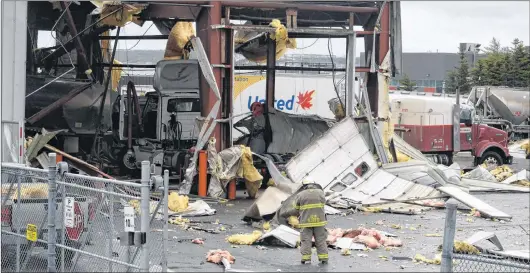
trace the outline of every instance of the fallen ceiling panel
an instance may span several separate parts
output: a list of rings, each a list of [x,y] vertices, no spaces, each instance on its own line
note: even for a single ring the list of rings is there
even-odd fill
[[[462,203],[468,206],[477,210],[484,216],[500,219],[511,219],[511,216],[495,208],[475,197],[469,194],[458,188],[450,186],[445,186],[443,187],[439,187],[438,190],[447,194],[451,196]]]
[[[401,152],[415,160],[425,161],[428,162],[433,165],[437,165],[435,163],[430,160],[418,150],[409,144],[396,134],[392,137],[396,149]]]
[[[293,182],[298,183],[308,176],[312,177],[316,182],[322,186],[327,193],[340,193],[341,199],[350,204],[369,205],[383,204],[396,199],[409,201],[430,198],[439,198],[444,196],[434,188],[406,180],[379,168],[359,130],[353,118],[349,117],[338,123],[294,157],[286,166],[286,172]]]
[[[500,191],[521,192],[526,193],[530,192],[530,188],[526,187],[513,185],[509,185],[502,183],[485,181],[470,179],[463,178],[462,181],[463,185],[470,187],[470,192],[479,191]]]

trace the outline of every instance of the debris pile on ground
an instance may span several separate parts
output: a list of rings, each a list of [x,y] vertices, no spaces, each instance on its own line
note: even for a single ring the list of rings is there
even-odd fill
[[[224,194],[227,184],[234,179],[239,178],[244,179],[248,194],[251,198],[255,198],[258,191],[261,186],[263,178],[253,164],[252,153],[251,149],[243,145],[236,145],[218,152],[215,147],[216,140],[212,137],[209,141],[207,149],[208,153],[208,170],[211,175],[208,191],[208,195],[212,197],[219,197]]]
[[[169,223],[180,226],[183,226],[189,223],[190,223],[190,221],[189,219],[178,216],[179,217],[174,217],[170,219],[169,218]]]
[[[195,244],[200,244],[200,245],[204,244],[204,240],[201,238],[196,238],[191,241],[191,242]]]
[[[503,181],[509,177],[513,175],[513,170],[507,166],[506,165],[502,165],[490,170],[490,172],[495,178],[498,182],[502,182]]]
[[[516,173],[509,167],[505,165],[499,166],[490,166],[483,164],[478,166],[470,172],[464,174],[462,177],[465,178],[494,182],[499,182],[505,184],[513,184],[528,187],[530,187],[530,173],[525,169],[521,170],[520,172]]]
[[[466,242],[460,241],[455,241],[454,244],[454,252],[458,253],[467,254],[479,254],[480,252],[476,247]]]
[[[232,235],[227,238],[227,241],[232,244],[239,245],[252,245],[262,237],[262,232],[257,230],[256,230],[249,234],[238,234]]]
[[[188,196],[180,195],[176,192],[171,192],[168,197],[168,207],[171,211],[176,212],[181,212],[185,211],[188,207],[189,203],[189,198]]]
[[[206,258],[207,262],[209,262],[217,264],[221,264],[223,258],[228,260],[231,265],[235,262],[235,257],[232,256],[229,252],[225,250],[218,249],[216,250],[210,250],[207,254]]]
[[[414,261],[418,263],[423,263],[439,265],[441,264],[441,253],[438,254],[437,253],[433,259],[429,259],[424,256],[420,254],[416,254],[414,258]]]
[[[361,227],[357,229],[352,229],[344,230],[339,228],[333,229],[328,229],[328,236],[327,241],[328,245],[337,246],[341,238],[347,238],[352,239],[352,243],[358,243],[362,244],[366,247],[372,249],[376,249],[382,246],[389,247],[400,247],[403,245],[402,241],[398,239],[392,238],[381,232],[375,229],[369,229]]]

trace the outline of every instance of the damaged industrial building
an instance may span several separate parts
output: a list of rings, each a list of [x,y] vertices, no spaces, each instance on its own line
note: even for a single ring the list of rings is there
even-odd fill
[[[6,1],[2,5],[2,78],[2,252],[12,246],[11,258],[2,258],[2,271],[46,270],[33,261],[40,254],[33,249],[44,246],[48,271],[121,271],[128,270],[172,272],[170,268],[198,269],[186,264],[186,255],[197,256],[198,250],[183,251],[189,243],[212,248],[200,250],[201,265],[206,261],[223,266],[226,272],[253,272],[233,254],[245,246],[256,245],[259,252],[275,248],[298,254],[295,248],[300,245],[300,217],[291,216],[297,196],[306,188],[303,182],[311,178],[325,194],[325,203],[321,207],[328,218],[326,245],[341,255],[364,258],[372,253],[351,251],[393,251],[413,242],[402,235],[402,225],[388,223],[395,217],[421,217],[447,207],[447,214],[458,211],[473,219],[507,222],[515,218],[502,203],[482,199],[484,193],[527,196],[530,191],[529,100],[529,89],[474,85],[470,94],[447,94],[388,90],[390,81],[402,72],[401,2],[393,1],[280,2],[276,1]],[[341,40],[346,43],[345,66],[337,67],[330,49],[331,68],[285,61],[301,39]],[[478,233],[463,242],[454,240],[454,232],[441,232],[458,253],[469,255],[487,254],[501,260],[518,259],[524,261],[517,268],[529,268],[529,251],[505,250],[493,231]],[[119,41],[165,40],[165,54],[150,64],[129,63],[117,56]],[[122,34],[130,23],[141,27],[150,23],[161,34],[130,36]],[[416,264],[447,264],[447,254],[431,260],[421,255],[406,258]],[[38,47],[39,30],[51,32],[55,46]],[[327,79],[310,86],[317,74],[297,78],[285,71],[324,74]],[[150,71],[147,85],[135,80],[134,69]],[[390,220],[377,220],[378,229],[360,223],[380,214]],[[307,83],[302,89],[289,93],[288,81]],[[487,239],[499,246],[496,251],[476,244]],[[257,90],[243,99],[237,96],[252,86]],[[365,66],[356,65],[356,55],[362,50]],[[335,223],[349,217],[355,218],[342,228]],[[528,167],[515,170],[510,165],[524,161]],[[460,154],[468,154],[469,164],[461,165]],[[44,217],[40,226],[31,210]],[[175,252],[185,258],[171,263]],[[4,236],[15,239],[4,244]],[[251,268],[257,272],[273,268]],[[243,71],[256,72],[249,77]]]

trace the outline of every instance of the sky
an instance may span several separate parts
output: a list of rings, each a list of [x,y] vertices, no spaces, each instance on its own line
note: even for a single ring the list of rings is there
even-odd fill
[[[402,19],[402,40],[403,52],[457,52],[459,43],[478,43],[486,47],[493,37],[497,38],[503,46],[508,46],[515,37],[523,41],[525,45],[529,45],[530,37],[530,1],[401,1]],[[297,39],[298,49],[290,51],[295,54],[327,54],[328,39]],[[165,50],[166,40],[143,40],[139,42],[132,40],[119,42],[118,49]],[[123,28],[120,35],[160,34],[156,27],[150,23],[146,23],[142,28],[134,24],[130,24]],[[332,51],[334,55],[344,56],[346,51],[345,40],[332,40]],[[42,32],[39,36],[39,46],[53,46],[54,40],[47,34]],[[358,57],[361,51],[358,45],[356,52]],[[362,39],[356,40],[361,45]]]

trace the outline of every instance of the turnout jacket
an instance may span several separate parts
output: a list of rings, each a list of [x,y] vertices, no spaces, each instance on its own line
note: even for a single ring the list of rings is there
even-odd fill
[[[293,203],[294,208],[298,213],[300,217],[300,228],[321,227],[325,226],[327,222],[326,216],[324,208],[326,200],[325,199],[324,190],[313,187],[311,187],[298,193],[295,197]]]

